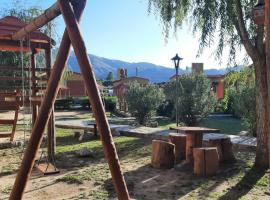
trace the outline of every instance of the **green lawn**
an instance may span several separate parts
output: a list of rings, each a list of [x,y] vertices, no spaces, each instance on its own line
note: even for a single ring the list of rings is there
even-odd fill
[[[220,132],[226,134],[230,134],[235,135],[239,134],[240,131],[244,131],[245,129],[241,124],[241,120],[236,118],[230,117],[210,117],[206,119],[205,119],[200,122],[199,122],[198,126],[202,126],[204,127],[220,129]],[[174,127],[176,126],[175,122],[173,122],[169,119],[158,119],[159,127],[166,129],[169,129],[170,127]]]
[[[220,132],[225,134],[238,135],[240,131],[244,131],[245,129],[241,124],[241,123],[240,119],[235,118],[231,117],[220,117],[218,118],[209,118],[201,121],[199,125],[200,126],[202,126],[212,128],[220,129]]]

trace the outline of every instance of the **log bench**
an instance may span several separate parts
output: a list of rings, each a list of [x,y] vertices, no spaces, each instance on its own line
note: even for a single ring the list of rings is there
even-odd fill
[[[169,169],[174,167],[175,154],[174,153],[175,145],[169,142],[161,140],[153,140],[152,143],[152,150],[151,161],[151,165],[155,168],[165,169]]]
[[[216,147],[204,147],[200,148],[195,148],[193,149],[194,165],[194,174],[198,176],[210,176],[215,175],[218,170],[219,166],[219,158],[218,154],[217,149]]]
[[[169,142],[173,143],[175,146],[175,163],[177,163],[181,162],[181,161],[186,159],[186,136],[185,134],[173,133],[169,133]]]

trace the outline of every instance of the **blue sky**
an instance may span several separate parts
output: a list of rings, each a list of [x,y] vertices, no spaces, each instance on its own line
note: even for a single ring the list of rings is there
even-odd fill
[[[211,55],[214,49],[206,49],[204,54],[200,57],[196,58],[198,47],[198,37],[194,36],[188,24],[184,24],[183,28],[177,32],[176,38],[173,31],[167,43],[165,42],[161,24],[159,18],[147,12],[148,8],[148,0],[88,0],[81,23],[81,28],[87,47],[88,53],[103,57],[122,60],[132,62],[151,62],[159,65],[163,65],[169,67],[174,67],[170,60],[177,52],[184,59],[181,66],[184,70],[186,66],[190,66],[192,62],[203,62],[206,68],[225,68],[227,61],[225,54],[224,61],[221,65]],[[23,6],[28,7],[33,6],[37,6],[42,8],[46,8],[53,4],[56,0],[23,0]],[[57,17],[57,33],[61,36],[64,29],[64,23],[62,17]],[[11,0],[2,0],[5,7],[10,5]]]

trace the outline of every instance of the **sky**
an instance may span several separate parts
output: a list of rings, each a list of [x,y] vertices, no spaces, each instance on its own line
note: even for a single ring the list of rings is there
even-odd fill
[[[148,62],[169,67],[175,67],[170,59],[177,53],[184,58],[180,66],[183,70],[193,62],[203,62],[206,69],[215,68],[227,68],[227,57],[225,53],[222,63],[215,60],[212,54],[214,49],[205,49],[204,54],[198,58],[196,57],[200,39],[192,34],[192,29],[189,24],[185,23],[181,29],[174,36],[173,29],[167,42],[165,42],[165,38],[162,32],[163,28],[158,17],[148,13],[148,0],[88,0],[81,22],[80,26],[86,45],[88,53],[107,58],[121,60],[131,62]],[[45,9],[52,5],[57,0],[22,0],[22,6],[26,7],[35,6]],[[63,19],[60,15],[56,20],[57,24],[57,32],[60,37],[64,29],[64,23]],[[1,0],[1,5],[7,8],[11,6],[10,0]]]

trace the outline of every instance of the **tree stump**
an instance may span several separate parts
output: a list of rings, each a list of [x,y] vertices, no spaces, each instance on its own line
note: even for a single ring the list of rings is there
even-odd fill
[[[173,143],[175,146],[175,163],[179,163],[181,161],[186,159],[186,135],[184,134],[174,133],[170,133],[169,136],[169,142]]]
[[[232,144],[231,139],[229,138],[225,138],[221,140],[221,144],[223,153],[223,158],[224,162],[234,162],[236,159],[233,153]]]
[[[205,147],[201,148],[195,148],[193,149],[194,159],[194,174],[200,176],[210,176],[215,175],[219,167],[219,159],[217,149],[216,147]]]
[[[223,154],[222,143],[221,145],[222,138],[217,138],[213,139],[209,139],[209,145],[207,146],[212,147],[216,147],[217,149],[217,150],[219,157],[219,162],[222,163],[223,161]]]
[[[157,168],[168,169],[173,167],[174,165],[174,161],[175,157],[174,152],[175,145],[171,143],[165,141],[159,140],[153,140],[152,143],[152,150],[151,163],[153,167]]]
[[[235,160],[235,159],[232,148],[232,144],[230,139],[229,137],[227,138],[223,138],[209,139],[209,147],[217,147],[218,152],[219,156],[220,162],[234,162]]]

